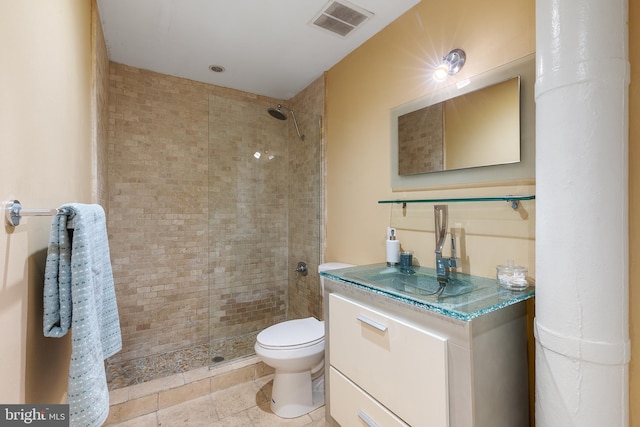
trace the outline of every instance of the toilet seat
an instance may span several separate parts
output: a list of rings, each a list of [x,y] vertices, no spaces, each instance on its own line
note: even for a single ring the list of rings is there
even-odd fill
[[[303,348],[318,344],[324,340],[324,321],[320,321],[312,317],[292,320],[282,322],[271,326],[265,329],[259,333],[256,340],[259,345],[265,349],[282,350],[289,350]]]

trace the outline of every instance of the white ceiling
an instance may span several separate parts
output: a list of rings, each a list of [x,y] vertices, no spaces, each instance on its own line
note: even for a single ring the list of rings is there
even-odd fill
[[[290,99],[360,45],[420,1],[418,0],[351,0],[351,4],[375,14],[344,38],[309,24],[328,2],[321,0],[97,0],[110,60],[116,62],[162,73],[285,100]],[[222,65],[226,71],[222,73],[213,73],[207,68],[211,65]],[[338,0],[348,5],[348,1]]]

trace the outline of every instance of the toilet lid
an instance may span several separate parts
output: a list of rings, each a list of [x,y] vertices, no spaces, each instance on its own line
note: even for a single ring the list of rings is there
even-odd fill
[[[269,327],[259,333],[257,337],[257,342],[264,347],[275,347],[279,348],[286,347],[300,347],[314,344],[324,339],[324,322],[318,320],[313,317],[291,320],[282,322]]]

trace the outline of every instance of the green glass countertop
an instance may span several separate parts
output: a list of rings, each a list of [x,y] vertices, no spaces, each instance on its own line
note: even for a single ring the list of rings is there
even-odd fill
[[[321,272],[322,276],[429,310],[459,320],[468,321],[483,315],[534,297],[535,293],[535,287],[531,286],[519,291],[505,289],[498,285],[495,279],[490,279],[453,272],[451,280],[440,297],[433,295],[428,295],[438,289],[435,270],[431,268],[414,266],[412,273],[402,272],[399,267],[388,267],[385,263],[352,267]]]

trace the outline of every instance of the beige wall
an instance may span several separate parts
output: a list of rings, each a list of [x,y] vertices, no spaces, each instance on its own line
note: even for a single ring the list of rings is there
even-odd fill
[[[385,199],[458,196],[535,193],[533,186],[424,191],[395,193],[391,191],[389,155],[390,109],[438,89],[428,72],[452,47],[466,50],[467,62],[457,78],[465,79],[533,53],[535,49],[535,0],[494,0],[479,2],[468,0],[456,0],[452,2],[422,1],[327,72],[327,235],[326,260],[360,264],[383,262],[385,258],[385,232],[387,226],[403,216],[403,212],[377,203]],[[528,267],[533,276],[535,246],[534,231],[535,212],[530,207],[523,232],[518,230],[516,239],[499,233],[487,239],[485,229],[464,236],[465,263],[463,271],[488,277],[495,274],[495,265],[506,262],[507,256]],[[428,208],[411,205],[406,211],[422,218],[424,223],[398,230],[398,236],[404,249],[412,250],[422,265],[434,266],[433,215]],[[509,215],[508,208],[492,206],[488,209],[501,209],[500,215]],[[490,224],[490,229],[502,228],[501,224]],[[470,226],[477,226],[478,221],[469,221]],[[463,213],[467,219],[476,214]],[[452,226],[458,220],[452,216]]]
[[[389,223],[388,211],[377,206],[377,199],[411,197],[435,194],[451,194],[455,191],[429,191],[414,193],[392,193],[389,186],[388,145],[388,109],[428,92],[430,88],[424,82],[423,67],[456,46],[465,49],[469,59],[463,71],[473,75],[533,52],[535,48],[534,0],[508,1],[496,0],[480,3],[467,0],[451,2],[429,5],[424,1],[329,71],[327,94],[328,157],[327,198],[327,259],[361,263],[380,262],[384,256],[381,232]],[[629,48],[631,65],[629,151],[630,332],[632,347],[630,370],[630,426],[640,426],[640,406],[634,404],[640,394],[640,373],[635,355],[640,337],[638,318],[640,311],[640,262],[638,255],[640,244],[640,229],[636,212],[640,211],[640,169],[634,166],[640,162],[640,122],[634,119],[640,110],[640,89],[637,84],[640,67],[639,43],[640,5],[639,0],[629,0]],[[423,240],[422,244],[430,251],[432,240]]]
[[[3,57],[0,69],[0,131],[2,166],[0,170],[0,196],[1,200],[18,199],[28,208],[52,208],[68,201],[91,202],[92,184],[91,110],[90,104],[91,54],[91,2],[81,0],[33,1],[4,1],[0,1],[0,51]],[[68,337],[62,340],[42,338],[42,298],[43,272],[51,218],[31,217],[15,228],[2,225],[0,232],[0,321],[3,327],[0,344],[0,403],[38,402],[61,402],[64,398],[70,349]]]
[[[431,188],[420,191],[393,192],[390,183],[390,109],[436,90],[429,71],[452,48],[463,48],[467,54],[467,64],[453,81],[472,77],[535,52],[535,0],[492,0],[479,3],[471,0],[456,0],[452,2],[422,1],[327,72],[326,260],[363,264],[385,262],[385,230],[390,224],[399,228],[397,234],[403,248],[414,252],[414,259],[422,265],[434,267],[433,207],[429,204],[410,204],[405,211],[398,205],[378,204],[378,200],[477,196],[482,195],[535,194],[535,183],[498,183],[485,187],[454,188],[450,187]],[[495,276],[495,266],[511,259],[528,267],[530,276],[535,278],[535,203],[527,201],[517,213],[501,202],[481,204],[450,204],[450,227],[455,229],[462,272],[487,277]],[[533,400],[533,363],[530,363],[531,395]],[[529,325],[534,311],[533,303],[528,303]],[[530,345],[530,361],[535,356]]]
[[[92,23],[91,27],[92,37],[92,81],[91,85],[92,123],[92,140],[93,152],[92,161],[93,195],[92,200],[108,211],[108,107],[109,63],[105,41],[96,0],[92,0]]]

